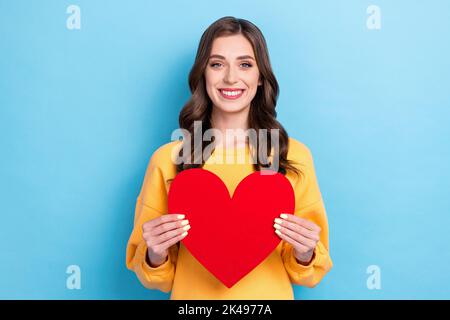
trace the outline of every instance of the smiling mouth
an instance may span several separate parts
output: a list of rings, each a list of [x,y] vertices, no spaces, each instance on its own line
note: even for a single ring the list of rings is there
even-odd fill
[[[226,88],[228,89],[218,89],[222,97],[229,100],[233,100],[237,99],[241,97],[245,90],[245,89],[231,89]]]

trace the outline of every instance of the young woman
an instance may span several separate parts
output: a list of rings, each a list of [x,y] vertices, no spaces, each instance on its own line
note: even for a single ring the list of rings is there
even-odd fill
[[[329,251],[327,216],[316,176],[311,152],[306,145],[288,136],[281,124],[276,119],[276,102],[278,95],[278,84],[272,71],[265,40],[260,30],[248,20],[225,17],[214,22],[202,35],[194,64],[189,76],[189,83],[192,96],[181,111],[179,118],[180,127],[193,136],[213,128],[219,134],[213,140],[213,153],[206,159],[196,159],[194,144],[175,140],[156,149],[150,160],[136,205],[133,230],[127,246],[127,267],[134,272],[145,287],[171,293],[171,299],[294,299],[292,284],[315,287],[332,267]],[[277,171],[285,175],[292,185],[295,192],[295,214],[282,214],[274,222],[274,231],[282,240],[277,248],[260,264],[231,288],[227,288],[201,265],[179,241],[188,236],[189,222],[182,214],[167,214],[167,196],[171,180],[182,170],[198,167],[211,171],[220,177],[232,194],[242,179],[256,170],[263,170],[276,161]],[[256,142],[245,134],[236,134],[234,140],[226,139],[226,131],[232,129],[243,132],[278,129],[279,137],[275,143],[265,135],[257,135]],[[226,156],[235,150],[247,157],[245,163],[234,161],[219,161],[220,157]],[[181,163],[174,162],[174,154],[180,154],[181,148],[185,146]],[[267,153],[254,152],[259,145],[265,145]],[[209,143],[202,141],[201,148]],[[201,127],[195,125],[200,121]]]

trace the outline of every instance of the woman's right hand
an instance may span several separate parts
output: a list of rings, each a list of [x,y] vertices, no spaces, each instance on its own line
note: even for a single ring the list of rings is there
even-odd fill
[[[143,224],[143,238],[147,245],[148,258],[151,267],[156,267],[162,265],[166,260],[168,256],[170,247],[180,241],[187,235],[187,231],[190,227],[188,220],[182,220],[185,215],[171,214],[165,214],[157,218],[150,220]]]

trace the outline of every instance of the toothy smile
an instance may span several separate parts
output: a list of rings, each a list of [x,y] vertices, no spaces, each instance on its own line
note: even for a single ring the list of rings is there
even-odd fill
[[[224,98],[229,99],[237,99],[243,95],[244,89],[222,88],[224,89],[219,89],[219,91]]]

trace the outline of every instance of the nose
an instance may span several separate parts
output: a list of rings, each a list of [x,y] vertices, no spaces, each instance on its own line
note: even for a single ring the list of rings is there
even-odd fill
[[[233,67],[231,66],[230,65],[227,69],[227,70],[224,77],[224,82],[232,84],[237,82],[237,74]]]

